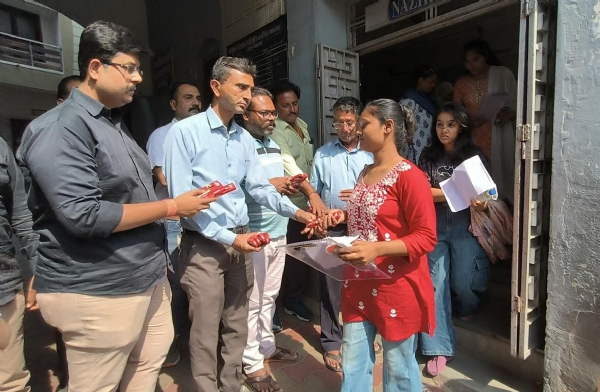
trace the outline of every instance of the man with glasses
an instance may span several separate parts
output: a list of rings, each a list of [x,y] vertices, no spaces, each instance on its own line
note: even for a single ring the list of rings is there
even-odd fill
[[[266,174],[260,167],[254,138],[234,121],[234,115],[244,113],[251,102],[256,67],[246,58],[220,57],[214,65],[210,83],[214,96],[211,106],[203,113],[185,119],[174,124],[165,141],[165,158],[163,167],[170,195],[175,196],[215,181],[235,185],[235,190],[219,197],[209,210],[181,221],[183,232],[180,250],[179,267],[181,285],[188,296],[192,323],[189,342],[192,374],[197,390],[205,392],[239,392],[242,381],[242,358],[248,335],[248,303],[254,280],[254,270],[250,253],[260,251],[262,247],[254,247],[248,240],[258,233],[250,233],[248,211],[244,190],[258,203],[284,216],[307,223],[314,220],[315,216],[298,208],[272,186]]]
[[[270,89],[274,97],[274,103],[279,116],[275,121],[275,129],[271,138],[280,146],[286,176],[294,176],[300,174],[310,175],[313,159],[313,142],[309,134],[307,124],[299,116],[299,110],[300,88],[293,83],[285,80],[277,83]],[[302,262],[290,256],[286,256],[283,288],[285,313],[295,315],[300,321],[311,321],[314,317],[312,311],[306,307],[302,300],[302,296],[307,285],[311,268]],[[300,186],[298,193],[289,197],[298,208],[305,209],[309,201],[313,212],[319,216],[325,212],[326,208],[318,194],[306,179]],[[288,226],[288,234],[287,239],[289,243],[307,241],[307,237],[301,234],[302,227],[290,219]],[[282,328],[279,319],[275,314],[273,329],[277,332]]]
[[[156,129],[149,137],[146,148],[154,176],[157,181],[155,187],[156,196],[160,200],[169,198],[166,180],[162,170],[164,155],[163,145],[166,137],[173,124],[183,119],[199,113],[201,108],[201,99],[198,87],[194,83],[181,81],[174,84],[171,89],[170,95],[171,99],[169,103],[175,117],[167,124]],[[175,337],[163,366],[163,369],[177,365],[180,360],[180,338],[183,332],[187,318],[187,301],[185,293],[180,286],[178,274],[178,250],[181,231],[179,216],[167,217],[167,245],[170,261],[167,276],[172,292],[172,298],[171,305],[175,335]]]
[[[341,97],[335,103],[332,109],[334,117],[333,126],[337,133],[337,137],[329,141],[316,152],[310,180],[311,185],[315,188],[328,209],[346,209],[346,203],[352,193],[359,175],[366,165],[374,163],[372,154],[360,149],[356,125],[363,108],[359,100],[353,97]],[[324,274],[320,274],[320,308],[321,342],[323,349],[323,360],[328,369],[338,372],[342,372],[340,351],[342,342],[342,332],[339,319],[342,283]],[[345,222],[329,229],[327,234],[332,237],[347,235],[347,227]]]
[[[271,329],[272,321],[275,310],[275,301],[279,293],[285,262],[285,251],[277,247],[286,245],[286,235],[288,219],[257,203],[248,193],[245,198],[248,206],[249,223],[251,231],[269,233],[272,241],[258,252],[251,253],[254,267],[254,285],[249,302],[248,327],[248,338],[243,358],[244,368],[248,383],[256,390],[263,392],[271,392],[281,389],[264,368],[264,361],[295,362],[299,359],[298,353],[276,346],[275,337]],[[255,88],[249,105],[242,117],[243,121],[242,126],[253,136],[261,172],[262,171],[268,176],[269,180],[281,194],[290,195],[298,191],[284,174],[283,162],[279,146],[269,137],[273,132],[277,116],[270,92],[261,88]]]
[[[201,191],[193,190],[175,199],[157,200],[152,184],[151,170],[147,156],[134,140],[123,121],[119,108],[132,101],[136,87],[142,80],[138,57],[147,50],[128,29],[109,22],[98,21],[85,28],[80,39],[78,62],[84,80],[63,103],[33,121],[26,130],[17,155],[26,176],[32,180],[27,199],[33,216],[34,230],[40,234],[38,259],[34,281],[40,311],[46,322],[62,332],[69,362],[69,391],[154,390],[160,369],[173,339],[173,330],[170,307],[171,292],[166,280],[165,216],[194,216],[216,199],[199,198]]]

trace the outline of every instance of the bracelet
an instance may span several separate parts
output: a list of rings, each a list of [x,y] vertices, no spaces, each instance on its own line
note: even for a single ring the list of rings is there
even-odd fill
[[[177,209],[178,211],[177,204],[173,199],[164,199],[167,205],[167,217],[174,216],[177,214]]]

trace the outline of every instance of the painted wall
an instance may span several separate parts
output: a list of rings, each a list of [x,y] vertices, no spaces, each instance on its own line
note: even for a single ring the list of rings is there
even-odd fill
[[[99,20],[107,20],[124,26],[131,30],[143,43],[149,44],[148,33],[148,27],[146,13],[146,4],[145,0],[129,0],[125,1],[119,0],[38,0],[36,1],[47,6],[75,21],[84,27],[93,22]],[[148,96],[152,95],[152,90],[150,62],[148,58],[141,58],[141,66],[145,73],[144,77],[145,81],[140,84],[137,89],[137,93],[141,96]],[[70,31],[68,34],[72,36],[74,31]]]
[[[599,348],[600,325],[600,244],[599,238],[600,220],[600,163],[600,133],[598,129],[598,114],[600,91],[600,0],[560,1],[558,7],[556,88],[553,151],[550,246],[549,264],[545,391],[600,391],[600,352]]]
[[[318,140],[317,131],[318,131],[317,118],[318,114],[317,103],[316,48],[319,43],[342,49],[347,49],[346,14],[346,2],[338,0],[307,0],[305,1],[286,1],[286,9],[288,24],[288,36],[289,68],[290,80],[295,83],[301,88],[300,111],[300,117],[307,122],[312,139]]]

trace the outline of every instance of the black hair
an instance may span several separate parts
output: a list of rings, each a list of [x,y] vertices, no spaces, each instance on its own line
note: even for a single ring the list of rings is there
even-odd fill
[[[190,85],[197,88],[199,90],[198,86],[196,83],[189,81],[177,81],[171,86],[170,93],[170,99],[172,100],[176,100],[179,87],[183,85]]]
[[[378,99],[370,102],[365,106],[365,110],[371,114],[382,124],[386,122],[389,119],[393,120],[394,124],[395,142],[398,152],[402,151],[406,143],[407,134],[413,135],[416,125],[416,121],[412,109],[393,100],[389,99]]]
[[[301,91],[300,87],[293,83],[288,80],[281,80],[272,85],[270,90],[276,102],[278,95],[288,92],[294,92],[296,95],[299,101],[301,97]]]
[[[434,67],[429,64],[425,64],[417,66],[413,72],[412,77],[413,81],[416,83],[418,82],[420,78],[426,79],[430,77],[438,74],[438,70]]]
[[[97,21],[87,26],[82,32],[79,45],[78,62],[80,72],[84,79],[87,75],[88,67],[91,60],[97,59],[104,63],[109,62],[119,53],[141,55],[150,53],[149,49],[128,29],[122,26],[106,21]]]
[[[471,41],[465,45],[463,53],[466,57],[466,53],[472,51],[480,55],[485,59],[486,63],[490,66],[497,66],[501,65],[500,61],[493,52],[491,48],[487,42],[481,39],[476,39]]]
[[[454,153],[451,157],[452,164],[460,164],[465,160],[481,153],[480,149],[474,142],[472,138],[472,134],[474,126],[470,116],[465,108],[460,104],[453,102],[448,102],[443,105],[438,112],[438,116],[443,113],[447,113],[453,116],[454,120],[459,123],[461,129],[454,144]],[[420,157],[420,161],[434,164],[440,161],[446,153],[444,146],[437,135],[434,128],[431,144],[423,150]]]
[[[251,75],[253,79],[256,78],[257,72],[256,67],[250,59],[244,58],[222,56],[215,63],[212,69],[211,75],[211,79],[219,81],[221,83],[225,82],[231,70],[234,69],[243,73]]]
[[[359,117],[363,110],[363,106],[361,102],[357,98],[350,96],[345,96],[338,99],[334,104],[332,108],[333,113],[340,111],[346,113],[352,113]]]
[[[70,93],[70,89],[68,90],[67,88],[70,83],[76,81],[80,81],[81,79],[79,75],[72,75],[64,78],[59,82],[57,90],[57,99],[60,99],[65,100],[69,97]]]

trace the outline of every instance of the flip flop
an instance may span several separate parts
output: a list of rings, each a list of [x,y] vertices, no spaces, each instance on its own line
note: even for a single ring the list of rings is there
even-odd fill
[[[298,353],[290,350],[286,348],[277,347],[276,353],[270,357],[264,359],[264,362],[285,362],[290,363],[297,362],[300,358]]]
[[[266,375],[254,377],[246,377],[245,382],[256,392],[269,392],[278,391],[281,389],[278,383],[273,379],[271,375],[267,374]]]
[[[323,359],[324,363],[327,368],[328,369],[335,372],[342,372],[342,369],[341,364],[342,358],[340,354],[332,354],[324,351],[323,355]],[[338,362],[340,366],[336,368],[328,364],[327,359],[328,358],[334,360]]]
[[[377,349],[375,350],[374,351],[375,354],[378,354],[382,352],[382,345],[380,343],[376,342],[373,344],[377,346]]]

